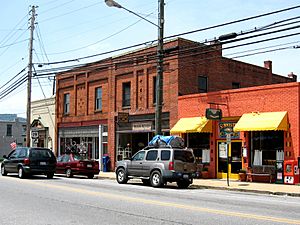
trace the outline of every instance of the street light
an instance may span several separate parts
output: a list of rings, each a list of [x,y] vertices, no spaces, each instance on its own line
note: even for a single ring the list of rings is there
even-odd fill
[[[155,118],[155,134],[162,134],[162,113],[163,81],[163,45],[164,11],[164,0],[158,0],[158,25],[145,18],[134,12],[122,6],[113,0],[105,0],[105,2],[107,6],[112,7],[121,8],[138,17],[150,23],[158,28],[158,35],[157,56],[157,67],[156,88],[156,97]]]

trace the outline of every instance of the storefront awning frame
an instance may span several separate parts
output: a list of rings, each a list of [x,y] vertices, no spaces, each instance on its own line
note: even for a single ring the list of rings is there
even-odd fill
[[[192,133],[196,133],[198,132],[205,133],[212,133],[212,121],[207,119],[204,117],[190,117],[188,118],[183,118],[179,119],[177,123],[175,125],[170,131],[171,134]]]
[[[261,112],[246,113],[242,115],[242,116],[237,123],[233,128],[234,132],[245,131],[280,131],[278,130],[287,131],[288,129],[288,116],[287,111],[283,111],[281,112],[265,112],[259,113]]]

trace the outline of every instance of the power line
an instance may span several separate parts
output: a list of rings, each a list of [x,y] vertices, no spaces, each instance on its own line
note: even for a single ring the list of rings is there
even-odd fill
[[[243,44],[235,46],[231,46],[227,48],[223,48],[226,49],[235,47],[246,46],[244,45],[254,44],[260,42],[274,40],[280,38],[282,38],[294,35],[298,35],[300,33],[296,33],[296,34],[287,35],[279,37],[272,38],[267,40],[263,40],[250,43]],[[273,32],[278,32],[285,31],[289,29],[294,29],[299,27],[297,26],[295,26],[295,27],[283,29],[279,31],[275,31]],[[242,39],[238,39],[233,41],[229,41],[224,44],[228,44],[232,42],[237,41],[245,40],[246,38],[244,38]],[[89,70],[92,68],[86,64],[85,65],[84,71],[85,70]],[[67,69],[73,68],[72,69],[76,68],[76,66],[72,66]],[[266,35],[271,33],[265,33],[263,34],[259,34],[262,35]],[[202,43],[197,43],[198,48],[199,48],[199,44],[201,44]],[[184,50],[187,51],[188,51],[188,49]],[[256,36],[252,36],[253,39],[253,37],[255,37]],[[250,37],[246,37],[248,38],[252,38]],[[67,68],[65,67],[64,67],[65,69]],[[190,48],[189,50],[191,50]],[[235,58],[237,58],[236,56]],[[51,74],[53,74],[52,72]]]
[[[143,19],[139,19],[139,20],[128,26],[127,26],[119,31],[112,34],[100,40],[88,45],[80,47],[81,48],[78,48],[66,51],[55,53],[51,53],[48,55],[54,55],[67,53],[76,51],[81,50],[86,48],[97,44],[108,39],[121,33],[129,28],[133,26],[142,20]],[[149,14],[148,15],[148,16],[152,14],[153,13]]]
[[[199,29],[192,31],[178,34],[166,37],[163,39],[168,39],[189,34],[206,30],[212,29],[229,25],[254,19],[279,13],[292,10],[299,8],[300,8],[300,4],[296,6],[287,8],[262,14],[255,16],[249,17],[242,19],[237,20],[216,25],[204,28]],[[58,61],[50,63],[39,63],[44,65],[57,64],[71,62],[77,61],[89,58],[91,58],[117,52],[119,51],[126,50],[144,45],[148,43],[154,43],[158,40],[154,40],[152,41],[146,42],[129,46],[109,51],[101,53],[91,55],[68,60]]]
[[[282,32],[294,29],[298,29],[300,26],[293,26],[295,27],[284,28],[286,29],[277,30],[256,35],[244,37],[244,38],[235,39],[227,41],[221,42],[221,44],[228,44],[240,41],[244,41],[244,40],[252,38],[256,38],[262,36],[268,35],[280,32]],[[249,43],[246,43],[234,46],[223,48],[223,50],[233,48],[244,46],[252,44],[256,44],[258,43],[280,39],[292,36],[298,35],[300,33],[294,33],[296,34],[292,34],[275,37],[267,39],[260,40]],[[178,53],[188,52],[188,53],[196,49],[201,48],[206,48],[209,46],[202,43],[195,43],[194,45],[181,48]],[[133,55],[130,55],[126,57],[122,57],[122,59],[118,61],[113,62],[116,63],[121,63],[127,61],[134,60],[134,58],[144,55],[143,51],[142,53],[138,53]],[[89,65],[87,64],[82,64],[80,65],[76,64],[78,65],[63,67],[55,68],[54,71],[61,70],[59,69],[64,70],[72,69],[76,67],[85,66],[89,67]],[[156,59],[156,55],[154,51],[153,50],[154,57],[153,55],[153,60]],[[109,62],[107,66],[111,66]],[[151,51],[146,54],[151,54]],[[48,70],[41,70],[43,71],[47,71]],[[259,30],[254,30],[255,32]],[[49,70],[51,71],[52,70],[48,69],[49,72]],[[85,70],[85,68],[82,69]]]
[[[5,45],[0,46],[0,48],[3,48],[10,47],[17,44],[22,43],[29,40],[30,39],[23,39],[25,40],[18,41]]]

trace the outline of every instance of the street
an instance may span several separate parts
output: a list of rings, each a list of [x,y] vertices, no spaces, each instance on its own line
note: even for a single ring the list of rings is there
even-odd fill
[[[0,177],[0,224],[52,225],[65,224],[140,224],[225,224],[300,224],[300,203],[298,197],[272,196],[220,190],[204,189],[178,189],[174,184],[158,189],[142,185],[139,181],[131,181],[125,185],[119,185],[113,180],[93,179],[93,180],[80,177],[69,179],[63,176],[56,176],[52,179],[48,179],[44,176],[35,176],[28,179],[20,179],[15,175]]]

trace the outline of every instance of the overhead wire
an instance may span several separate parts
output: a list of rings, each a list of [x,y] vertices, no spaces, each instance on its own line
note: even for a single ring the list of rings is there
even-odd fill
[[[257,35],[249,36],[244,38],[240,38],[222,42],[222,45],[244,40],[251,38],[254,38],[266,35],[268,35],[276,33],[290,30],[294,29],[299,28],[299,26],[295,26],[293,27],[287,28]],[[268,41],[284,38],[286,37],[298,35],[298,33],[294,33],[296,34],[291,34],[262,40],[258,40],[251,43],[241,44],[240,45],[223,48],[223,50],[233,48],[244,46],[252,44],[255,44]],[[206,47],[210,45],[203,45],[203,43],[198,43],[198,42],[194,45],[185,47],[180,49],[179,53],[183,53],[184,51],[189,52],[199,48],[208,48]],[[127,61],[133,60],[133,58],[135,58],[139,56],[138,54],[133,54],[135,55],[131,55],[123,57],[120,61],[116,61],[113,63],[121,63]],[[72,66],[68,66],[66,67],[59,67],[62,69],[67,69],[65,70],[72,68]],[[76,64],[77,68],[79,66],[84,66],[84,65],[88,66],[88,64],[82,64],[80,65]],[[156,51],[153,51],[153,57],[156,57]],[[144,55],[143,51],[140,55]],[[151,54],[148,51],[147,55]],[[254,30],[255,32],[258,30]],[[243,31],[242,34],[244,34]],[[57,71],[57,69],[54,70]]]
[[[216,28],[234,24],[258,18],[275,14],[300,8],[300,4],[296,6],[287,8],[270,12],[258,15],[245,18],[220,24],[207,27],[195,30],[174,35],[165,37],[164,40],[168,39],[193,33]],[[129,46],[101,53],[91,55],[87,56],[79,57],[75,59],[71,59],[53,62],[50,63],[52,64],[57,64],[70,62],[79,61],[85,59],[91,58],[104,55],[121,51],[126,50],[145,45],[148,43],[156,43],[157,41],[158,40],[154,40],[152,41],[144,42],[142,43]],[[42,63],[42,62],[39,64],[48,64],[46,63]]]
[[[289,29],[283,29],[280,31],[286,31]],[[298,28],[298,26],[294,26],[296,27],[293,27],[293,29]],[[287,35],[286,36],[282,36],[281,38],[285,37],[289,37]],[[245,38],[243,39],[239,39],[239,41],[244,40],[245,40]],[[89,67],[84,69],[88,69],[91,67],[87,66],[87,67]],[[296,34],[291,34],[294,35],[298,35],[298,33]],[[224,43],[227,44],[231,42],[229,42]],[[266,35],[271,33],[266,33],[268,34],[263,34]],[[254,42],[252,43],[258,43],[256,42],[258,41]],[[274,39],[276,38],[271,38]],[[277,32],[279,32],[278,30]],[[279,38],[278,36],[277,38]],[[240,44],[239,46],[241,46]]]
[[[133,23],[118,31],[108,36],[93,43],[88,45],[83,46],[79,48],[74,49],[66,51],[59,52],[55,53],[51,53],[48,55],[55,55],[67,53],[76,51],[84,49],[94,45],[99,44],[99,43],[104,41],[110,38],[119,34],[133,26],[141,21],[143,19],[139,19],[139,20]],[[148,15],[148,16],[152,14],[153,13],[149,14]]]

